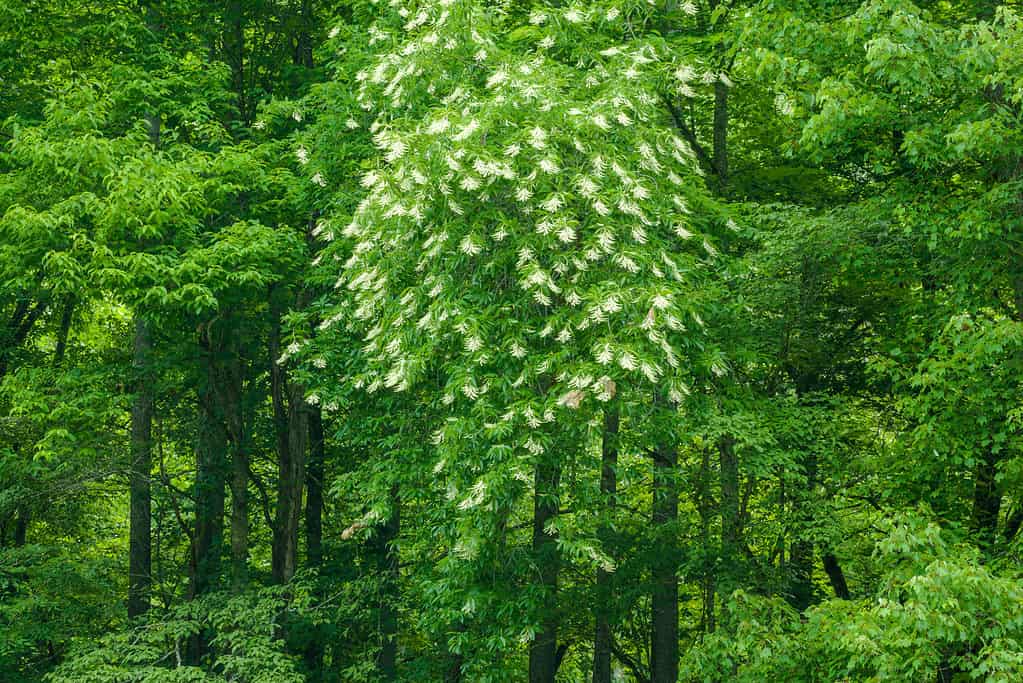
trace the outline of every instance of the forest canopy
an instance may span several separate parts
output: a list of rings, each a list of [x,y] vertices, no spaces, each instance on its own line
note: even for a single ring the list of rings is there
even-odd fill
[[[1,0],[0,5],[0,635],[0,683],[699,682],[1022,681],[1023,667],[1023,24],[1018,3],[803,0]]]

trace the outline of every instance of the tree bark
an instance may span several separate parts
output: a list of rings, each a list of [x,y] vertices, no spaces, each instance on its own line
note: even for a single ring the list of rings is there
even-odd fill
[[[309,454],[306,479],[306,509],[305,524],[307,561],[310,567],[319,567],[323,560],[322,537],[322,522],[324,506],[323,492],[325,473],[325,437],[321,407],[315,406],[309,412]]]
[[[155,403],[152,384],[151,362],[152,340],[148,323],[140,316],[136,315],[133,343],[134,396],[131,409],[130,442],[129,521],[129,571],[127,611],[130,618],[144,614],[150,607],[152,579],[151,513],[152,429],[152,423]]]
[[[228,438],[220,403],[216,394],[218,345],[211,338],[208,328],[200,334],[199,347],[203,377],[198,388],[198,430],[196,444],[196,472],[194,485],[195,515],[192,551],[191,582],[189,592],[189,598],[198,597],[215,589],[220,579],[224,539],[225,491],[227,480],[227,462]],[[208,644],[204,635],[199,633],[189,639],[184,657],[190,665],[197,666],[207,652]]]
[[[13,544],[15,548],[20,548],[26,545],[28,526],[30,515],[29,511],[24,507],[19,507],[15,521]]]
[[[241,0],[228,0],[225,7],[224,22],[225,29],[222,35],[223,45],[223,56],[231,71],[231,87],[236,96],[236,103],[241,122],[248,124],[250,115],[247,91],[245,64],[245,3]]]
[[[592,678],[593,683],[612,683],[612,633],[610,619],[610,606],[612,602],[612,575],[599,567],[596,574],[596,595],[598,603],[595,610],[594,656]],[[618,453],[617,438],[619,427],[619,414],[615,408],[607,408],[604,414],[604,423],[601,466],[601,493],[604,500],[606,514],[609,518],[614,515],[617,491],[617,465]],[[601,539],[606,553],[610,551],[610,528],[606,525],[601,531]]]
[[[400,501],[399,492],[396,486],[391,490],[391,515],[378,531],[376,538],[377,569],[381,582],[381,591],[379,608],[380,642],[380,649],[376,660],[377,670],[381,680],[390,681],[398,680],[397,664],[399,577],[399,555],[397,541],[400,530]]]
[[[844,573],[835,556],[832,553],[828,552],[823,555],[823,566],[831,584],[836,597],[840,599],[849,600],[851,596]]]
[[[678,494],[675,479],[678,455],[677,450],[673,444],[661,443],[653,451],[653,497],[652,520],[658,543],[658,556],[652,568],[653,589],[651,604],[651,683],[677,683],[679,666],[678,622],[679,618],[677,565],[678,561],[678,550],[675,538],[678,512]]]
[[[313,53],[312,32],[314,25],[313,5],[311,0],[301,0],[300,11],[300,28],[295,43],[295,52],[294,61],[296,65],[308,68],[314,68]]]
[[[269,343],[271,386],[271,398],[277,442],[278,469],[276,514],[274,522],[272,552],[272,572],[275,583],[287,583],[293,576],[297,567],[298,535],[305,475],[305,461],[308,436],[308,407],[304,399],[304,387],[289,382],[286,369],[279,361],[281,354],[281,318],[283,311],[278,299],[271,290],[271,313],[272,319]]]
[[[249,530],[248,494],[249,472],[249,440],[246,425],[244,401],[244,364],[235,347],[220,392],[231,448],[231,478],[230,482],[231,502],[230,532],[231,542],[231,584],[235,591],[242,591],[248,580]]]
[[[697,510],[700,518],[700,540],[704,553],[701,582],[702,603],[701,630],[705,633],[713,633],[716,627],[715,613],[716,591],[717,591],[715,570],[708,551],[711,547],[710,534],[711,519],[713,515],[713,500],[710,489],[711,449],[706,447],[701,450],[701,463],[696,482],[696,489],[695,493]]]
[[[790,599],[792,606],[803,613],[812,603],[814,598],[813,571],[815,552],[815,544],[808,538],[806,528],[812,520],[812,511],[810,507],[817,487],[818,473],[817,454],[811,450],[803,459],[803,466],[806,477],[806,484],[801,496],[794,500],[794,516],[799,526],[797,537],[791,544],[789,560],[791,582],[790,587]]]
[[[532,546],[541,586],[545,599],[545,604],[540,631],[535,635],[529,649],[529,683],[554,683],[557,666],[557,645],[559,618],[557,597],[560,566],[560,558],[557,546],[557,534],[548,532],[546,528],[548,522],[556,517],[558,510],[558,492],[561,468],[547,460],[541,460],[535,467],[534,508]]]
[[[323,564],[322,523],[324,504],[323,492],[325,472],[325,438],[321,408],[317,406],[310,411],[309,420],[309,454],[306,477],[306,503],[305,528],[307,565],[318,570]],[[324,644],[322,635],[316,625],[311,625],[309,635],[304,654],[308,680],[312,683],[322,680],[324,661]]]
[[[995,541],[1001,505],[1001,496],[996,479],[999,460],[998,454],[989,449],[977,462],[974,469],[974,489],[971,516],[971,529],[982,547],[990,547]]]
[[[724,575],[717,580],[726,599],[735,588],[741,585],[744,575],[741,551],[741,531],[738,460],[736,455],[734,438],[727,434],[718,440],[720,492],[721,540],[721,555]]]
[[[206,373],[205,380],[199,390],[199,425],[197,445],[197,467],[195,485],[195,534],[194,573],[192,591],[193,596],[204,594],[214,587],[221,574],[221,558],[223,547],[223,527],[225,504],[227,434],[214,387],[217,379],[214,345],[208,338],[204,340],[202,351]]]

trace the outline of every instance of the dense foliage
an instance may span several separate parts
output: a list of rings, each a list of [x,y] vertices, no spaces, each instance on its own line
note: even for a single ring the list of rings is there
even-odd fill
[[[5,0],[0,7],[0,472],[0,682],[580,681],[1023,681],[1023,23],[1017,7],[983,2],[736,0],[729,1],[199,0]]]

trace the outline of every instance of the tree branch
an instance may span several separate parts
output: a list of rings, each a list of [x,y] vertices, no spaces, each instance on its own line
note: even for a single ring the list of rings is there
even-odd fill
[[[686,125],[683,119],[682,114],[668,96],[662,94],[662,99],[670,114],[676,128],[691,146],[701,164],[707,172],[717,173],[717,169],[711,157],[698,140],[693,129]]]

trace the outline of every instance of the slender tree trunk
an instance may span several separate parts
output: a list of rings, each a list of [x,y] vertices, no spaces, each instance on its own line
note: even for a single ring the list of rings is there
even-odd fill
[[[982,458],[977,461],[974,471],[974,485],[973,502],[971,514],[971,529],[981,546],[990,547],[996,539],[997,529],[1001,506],[1001,496],[996,479],[999,460],[998,454],[988,449]]]
[[[831,584],[836,597],[845,600],[849,600],[851,596],[844,573],[836,557],[832,553],[828,552],[823,555],[823,566]]]
[[[152,459],[152,425],[154,406],[151,367],[152,340],[147,322],[141,316],[136,316],[133,344],[133,368],[135,375],[135,388],[131,411],[130,442],[130,454],[131,460],[129,488],[129,548],[128,617],[136,617],[148,611],[151,597],[151,483]]]
[[[269,360],[271,387],[271,401],[277,454],[278,476],[277,506],[273,529],[272,548],[272,574],[275,582],[284,583],[286,544],[286,521],[290,516],[290,510],[287,499],[291,490],[291,485],[287,480],[291,470],[288,410],[285,403],[286,384],[287,380],[285,369],[280,362],[281,352],[281,318],[283,312],[272,288],[270,292],[271,324],[269,339]]]
[[[1007,517],[1003,531],[1003,539],[1006,544],[1011,543],[1014,539],[1023,525],[1023,507],[1018,507]]]
[[[194,488],[195,508],[195,528],[193,536],[192,574],[190,597],[197,597],[215,589],[220,579],[224,539],[224,524],[227,476],[228,438],[220,403],[216,394],[218,345],[210,338],[208,329],[199,340],[204,376],[198,390],[198,430],[196,446],[196,471]],[[206,638],[201,632],[189,639],[185,658],[190,665],[198,665],[209,648]]]
[[[560,562],[556,533],[549,533],[546,527],[549,521],[556,517],[558,510],[558,492],[561,468],[547,460],[543,460],[536,465],[535,477],[533,532],[532,540],[533,552],[546,602],[540,631],[535,636],[529,651],[529,683],[554,683],[557,666],[557,644],[559,621],[558,602],[557,598]]]
[[[278,583],[285,583],[291,579],[297,567],[298,533],[305,474],[305,456],[308,434],[308,408],[304,399],[304,387],[289,383],[285,368],[278,362],[281,354],[280,332],[282,309],[277,299],[271,291],[272,324],[270,336],[271,396],[277,440],[278,462],[277,505],[273,532],[272,561],[273,578]]]
[[[313,5],[312,0],[301,0],[300,13],[300,29],[296,41],[296,53],[294,59],[296,65],[312,68],[314,66],[313,57],[313,53],[312,32],[314,25]]]
[[[236,96],[236,102],[240,119],[243,123],[248,123],[250,114],[247,93],[248,89],[246,81],[245,60],[245,3],[241,0],[228,0],[225,7],[223,41],[223,56],[231,71],[231,86]]]
[[[805,610],[812,604],[814,596],[813,571],[815,548],[813,541],[807,538],[807,527],[813,518],[810,507],[817,483],[817,455],[811,451],[804,459],[804,469],[806,473],[806,487],[796,503],[795,517],[799,525],[797,538],[791,544],[789,560],[791,581],[790,596],[791,604],[801,612]]]
[[[274,578],[277,583],[285,583],[291,580],[297,568],[299,531],[305,475],[305,460],[308,435],[308,411],[304,399],[304,387],[292,383],[288,388],[287,430],[287,448],[279,454],[277,500],[272,561]]]
[[[612,683],[612,632],[610,618],[612,600],[612,575],[599,567],[596,574],[596,595],[598,603],[595,610],[594,656],[592,678],[593,683]],[[601,491],[608,519],[613,517],[616,506],[617,484],[617,463],[618,453],[617,438],[619,426],[619,414],[615,408],[607,408],[604,414],[604,423],[601,468]],[[605,553],[610,551],[610,529],[606,526],[600,531]]]
[[[230,482],[231,502],[230,534],[231,538],[231,585],[236,592],[242,590],[248,581],[249,529],[248,494],[249,472],[249,442],[246,424],[244,402],[244,364],[235,346],[221,393],[231,447],[231,478]]]
[[[20,548],[26,545],[27,539],[27,534],[30,515],[29,511],[24,507],[19,507],[15,521],[14,535],[13,544],[15,548]]]
[[[721,543],[722,566],[724,577],[719,577],[719,584],[723,584],[721,593],[727,598],[735,588],[740,586],[745,573],[742,566],[741,543],[741,529],[739,487],[739,471],[734,439],[729,435],[721,437],[718,443],[720,487]]]
[[[155,407],[152,366],[152,335],[147,321],[136,312],[134,323],[133,348],[134,396],[131,411],[130,437],[129,512],[129,572],[127,609],[129,618],[143,614],[149,609],[151,597],[152,573],[151,494],[152,450],[152,424]],[[158,149],[161,142],[161,121],[158,115],[151,111],[146,116],[149,140],[154,149]],[[151,31],[157,31],[153,5],[147,8],[147,24]],[[70,325],[73,302],[69,300],[65,307],[62,329]],[[67,336],[65,331],[58,345],[58,354],[63,357]]]
[[[207,339],[202,351],[206,368],[206,379],[199,391],[199,423],[197,449],[197,466],[195,486],[195,533],[194,572],[192,595],[197,596],[205,593],[214,587],[221,574],[221,557],[223,549],[223,529],[225,503],[227,436],[222,415],[214,390],[217,374],[214,370],[216,349]]]
[[[714,513],[710,485],[711,452],[709,448],[703,448],[701,454],[701,463],[696,482],[696,505],[700,520],[700,545],[704,553],[701,582],[702,603],[701,630],[705,633],[711,633],[716,629],[715,616],[716,581],[715,570],[709,551],[711,547],[710,534],[711,519]]]
[[[324,506],[323,492],[325,472],[325,440],[322,410],[317,406],[309,410],[309,456],[307,465],[306,488],[306,512],[305,523],[307,560],[310,567],[319,567],[323,560],[322,537],[322,522]]]
[[[379,621],[380,633],[380,650],[377,657],[376,666],[381,680],[390,681],[398,681],[397,664],[399,577],[399,555],[397,541],[400,530],[400,500],[398,488],[394,487],[391,492],[391,516],[379,530],[376,539],[377,569],[381,582],[380,611]]]
[[[678,455],[675,445],[665,443],[657,446],[653,452],[653,497],[652,520],[658,543],[658,553],[652,569],[653,590],[651,604],[651,683],[677,683],[679,667],[679,640],[678,636],[679,600],[677,569],[678,561],[677,532],[676,527],[678,512],[678,493],[675,479]]]
[[[305,526],[307,562],[309,567],[319,569],[323,563],[322,532],[322,522],[324,505],[323,492],[325,473],[325,436],[321,409],[317,406],[311,409],[309,417],[309,454],[306,477],[306,503]],[[310,632],[304,655],[308,680],[312,683],[317,683],[322,680],[324,660],[324,644],[322,635],[316,625],[310,625]]]

